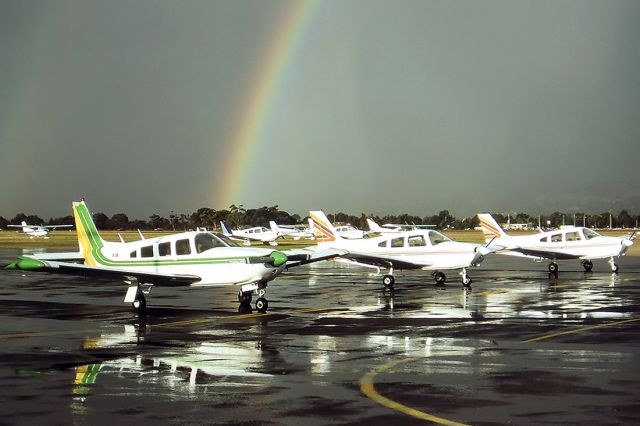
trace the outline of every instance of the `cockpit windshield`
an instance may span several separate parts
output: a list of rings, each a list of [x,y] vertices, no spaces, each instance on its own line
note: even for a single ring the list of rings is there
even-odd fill
[[[440,233],[436,231],[430,231],[429,233],[429,237],[432,245],[436,245],[444,242],[451,241],[451,239]]]
[[[601,236],[601,235],[594,231],[588,228],[583,228],[583,232],[585,237],[585,239],[589,240],[590,239]]]

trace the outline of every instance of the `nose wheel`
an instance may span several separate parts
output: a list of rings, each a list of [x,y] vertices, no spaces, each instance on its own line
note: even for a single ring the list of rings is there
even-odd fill
[[[549,272],[553,274],[557,274],[558,272],[558,264],[555,262],[551,262],[548,266],[548,268]]]
[[[382,281],[385,289],[393,289],[395,281],[393,275],[385,275]]]
[[[611,266],[611,269],[612,273],[616,273],[619,271],[619,267],[617,263],[616,264],[613,257],[611,258],[610,258],[609,262]]]

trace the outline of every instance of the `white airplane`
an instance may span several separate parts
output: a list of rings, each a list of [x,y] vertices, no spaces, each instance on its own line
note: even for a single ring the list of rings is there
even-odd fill
[[[233,285],[239,287],[238,300],[244,308],[250,303],[254,292],[259,296],[255,304],[257,311],[267,311],[268,303],[265,295],[268,282],[274,279],[287,268],[331,258],[342,253],[335,251],[315,251],[300,249],[284,252],[266,248],[239,247],[223,235],[199,231],[194,231],[129,242],[106,242],[99,235],[87,206],[82,202],[73,202],[73,210],[80,249],[80,255],[85,264],[71,263],[67,253],[23,256],[6,268],[11,269],[121,278],[129,285],[123,302],[130,303],[139,312],[144,311],[146,304],[145,296],[156,286],[176,286],[215,287]]]
[[[480,213],[478,217],[481,225],[485,240],[493,246],[502,246],[502,250],[496,252],[500,254],[533,258],[538,260],[547,259],[552,260],[548,267],[550,273],[557,274],[558,270],[557,260],[568,259],[580,259],[585,271],[591,271],[593,267],[592,260],[609,258],[612,272],[617,272],[619,268],[614,259],[625,254],[629,247],[634,243],[635,233],[625,237],[613,237],[603,236],[586,227],[564,226],[556,230],[521,236],[508,236],[491,215],[487,213]]]
[[[28,225],[25,221],[21,221],[21,225],[7,225],[7,227],[21,228],[24,233],[30,236],[30,238],[39,237],[49,238],[48,236],[51,231],[57,228],[71,227],[74,225]]]
[[[229,230],[224,222],[220,221],[221,228],[224,235],[230,238],[242,241],[247,245],[249,245],[251,241],[257,241],[274,246],[277,245],[276,239],[281,238],[283,234],[261,226],[242,229]]]
[[[437,225],[424,225],[394,224],[390,223],[379,225],[371,218],[367,218],[367,223],[369,228],[372,233],[387,234],[404,232],[419,229],[424,229],[433,228]]]
[[[341,225],[333,227],[333,229],[336,235],[344,239],[352,239],[356,240],[359,239],[363,239],[368,232],[358,229],[350,225]],[[310,217],[308,220],[309,224],[309,228],[311,232],[313,232],[317,240],[318,232],[315,226],[315,221]]]
[[[275,232],[283,236],[291,237],[295,240],[306,239],[312,240],[315,239],[314,233],[307,227],[303,225],[280,225],[273,221],[269,221],[270,229]]]
[[[392,288],[395,281],[393,274],[394,269],[417,269],[434,271],[432,275],[438,285],[447,281],[443,270],[461,269],[462,280],[463,286],[469,286],[473,280],[467,274],[466,268],[479,265],[491,250],[480,245],[453,241],[444,235],[434,230],[417,230],[376,237],[357,240],[350,240],[340,237],[333,226],[322,211],[310,211],[310,217],[313,222],[319,248],[330,248],[348,251],[342,257],[361,264],[387,268],[389,273],[383,276],[383,283],[385,287]]]

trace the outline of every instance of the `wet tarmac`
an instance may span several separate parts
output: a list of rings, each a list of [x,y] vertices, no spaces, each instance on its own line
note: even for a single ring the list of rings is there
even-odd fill
[[[463,289],[455,272],[449,272],[446,287],[436,287],[427,271],[396,275],[396,292],[382,291],[381,277],[369,276],[371,270],[329,262],[294,269],[268,286],[269,313],[239,313],[234,288],[207,289],[158,288],[148,298],[148,313],[142,320],[123,302],[125,288],[119,282],[16,271],[0,271],[0,424],[302,424],[306,426],[333,424],[417,424],[426,421],[447,424],[638,424],[640,390],[640,257],[621,258],[619,275],[610,274],[606,261],[596,261],[593,273],[584,273],[578,262],[561,262],[559,278],[548,278],[545,264],[495,255],[469,274],[474,278],[471,291]],[[15,259],[21,250],[0,249],[0,265]]]

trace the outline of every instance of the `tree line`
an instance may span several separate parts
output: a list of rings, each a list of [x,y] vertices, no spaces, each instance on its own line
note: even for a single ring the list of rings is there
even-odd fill
[[[147,220],[131,219],[124,213],[117,213],[110,216],[100,212],[92,215],[98,229],[107,230],[158,230],[181,231],[203,227],[212,230],[219,230],[221,220],[233,228],[253,226],[267,226],[271,220],[279,224],[306,224],[307,218],[280,210],[277,205],[269,207],[265,206],[255,209],[245,209],[243,205],[234,205],[222,210],[203,207],[190,214],[171,212],[168,217],[152,214]],[[599,214],[555,212],[547,215],[531,215],[524,213],[492,214],[499,223],[526,224],[530,227],[556,228],[564,224],[569,225],[573,224],[595,228],[637,228],[640,215],[632,215],[625,209],[618,213],[604,212]],[[480,225],[476,216],[457,218],[447,210],[442,210],[437,214],[423,217],[407,214],[378,216],[365,214],[353,215],[342,212],[328,214],[329,219],[336,224],[350,224],[361,229],[368,229],[366,218],[370,217],[380,224],[391,223],[400,224],[433,225],[438,229],[472,229]],[[0,216],[0,229],[4,229],[9,224],[19,225],[23,221],[30,225],[48,225],[75,224],[72,215],[56,218],[49,218],[48,222],[38,216],[20,213],[9,220]]]

